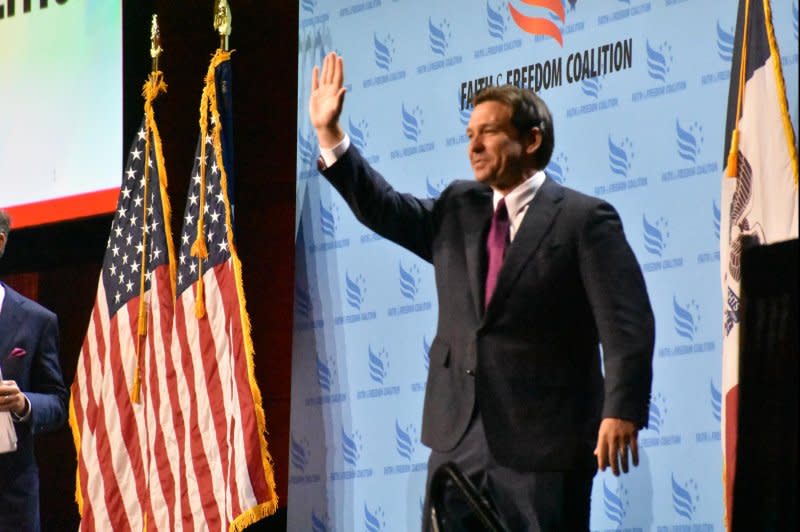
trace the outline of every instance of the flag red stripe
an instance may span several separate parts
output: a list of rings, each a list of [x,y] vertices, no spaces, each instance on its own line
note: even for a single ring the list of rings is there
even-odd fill
[[[106,417],[105,403],[101,401],[97,406],[96,418],[97,422],[95,433],[98,465],[108,464],[112,467],[100,467],[100,473],[103,483],[103,499],[112,524],[116,528],[125,530],[131,528],[125,508],[123,498],[113,468],[114,461],[111,453],[111,449],[105,421]]]
[[[240,372],[242,359],[237,356],[237,348],[242,345],[236,341],[235,332],[237,328],[238,304],[234,296],[233,302],[231,296],[235,290],[235,279],[231,278],[230,259],[214,268],[214,276],[221,303],[221,307],[225,318],[225,330],[220,332],[226,340],[225,345],[233,372],[230,378],[236,387],[235,394],[231,399],[239,399],[239,404],[231,404],[230,408],[234,410],[225,418],[230,420],[227,439],[231,456],[231,462],[235,466],[229,471],[230,483],[228,490],[231,496],[231,512],[234,517],[240,515],[243,510],[239,495],[240,491],[238,469],[238,464],[247,460],[247,449],[244,450],[245,454],[242,459],[237,458],[237,435],[242,435],[245,445],[249,442],[248,433],[243,426],[236,426],[237,420],[243,423],[248,419],[241,407],[241,383]],[[227,331],[234,331],[234,336],[230,337]],[[233,280],[233,284],[228,283]],[[238,408],[238,412],[234,411]]]
[[[725,429],[726,445],[724,451],[725,482],[726,518],[729,530],[732,523],[733,497],[735,480],[738,420],[739,387],[737,383],[725,395],[725,403],[726,413],[724,431]]]
[[[196,359],[200,362],[208,396],[210,410],[209,414],[214,426],[215,437],[213,442],[224,475],[229,475],[229,462],[227,438],[227,424],[229,414],[226,410],[223,395],[224,394],[219,369],[221,363],[228,364],[227,360],[219,360],[218,355],[227,351],[224,347],[226,340],[225,336],[219,339],[220,347],[209,322],[212,318],[219,319],[215,314],[218,309],[218,301],[215,287],[210,286],[208,274],[206,280],[207,289],[206,294],[207,313],[205,317],[196,321],[199,339],[200,353],[195,354]],[[226,500],[231,488],[223,491]],[[208,486],[210,492],[214,492],[215,486]],[[227,477],[226,481],[230,483],[232,479]],[[224,512],[226,508],[219,508]],[[219,265],[213,269],[219,269]],[[192,287],[196,290],[197,286]]]
[[[203,435],[199,430],[198,424],[197,395],[194,384],[195,380],[194,362],[188,339],[188,332],[185,326],[186,315],[183,302],[183,295],[177,299],[175,309],[176,331],[181,355],[181,368],[184,373],[190,398],[189,405],[184,405],[184,410],[188,407],[189,429],[188,439],[192,460],[191,466],[197,480],[197,487],[200,491],[202,508],[206,524],[219,523],[219,516],[213,496],[208,500],[208,490],[214,483],[209,467],[207,457],[203,448],[201,439]],[[184,515],[184,525],[188,528],[193,525],[191,511]],[[190,308],[190,313],[194,308]]]
[[[218,281],[223,299],[223,303],[232,325],[229,329],[233,332],[232,345],[235,351],[234,356],[235,383],[238,391],[239,407],[241,414],[243,439],[245,448],[245,457],[252,490],[257,501],[269,500],[270,490],[264,469],[259,429],[256,412],[257,408],[250,385],[247,355],[243,334],[241,315],[235,276],[233,270],[232,260],[228,259],[225,270],[219,270]],[[238,513],[248,509],[243,507]]]
[[[97,459],[97,464],[113,464],[111,457],[111,445],[109,441],[105,419],[105,405],[103,401],[98,402],[94,399],[95,393],[91,379],[92,374],[92,355],[84,360],[87,371],[87,390],[89,406],[87,413],[89,420],[94,422],[94,427],[89,427],[95,439]],[[119,524],[121,528],[131,528],[122,503],[122,496],[113,471],[112,467],[100,467],[99,475],[102,482],[105,505],[112,523]],[[98,360],[98,364],[101,368],[105,368],[106,362],[101,355],[106,352],[106,343],[101,341],[103,334],[102,320],[98,308],[98,304],[105,304],[100,295],[93,316],[98,341],[96,346],[97,352],[91,353]],[[85,506],[89,506],[97,501],[91,499],[92,493],[87,483]],[[91,352],[91,346],[86,350]],[[97,471],[92,471],[95,476]],[[112,346],[116,343],[110,342]]]
[[[194,522],[188,496],[188,484],[186,458],[185,454],[186,450],[185,410],[190,406],[182,404],[178,390],[185,387],[182,372],[179,376],[179,370],[183,372],[186,368],[182,367],[176,368],[173,357],[173,337],[174,331],[170,322],[171,335],[167,338],[163,338],[165,352],[167,355],[164,360],[166,381],[165,386],[168,392],[172,419],[172,428],[174,432],[177,450],[178,462],[177,466],[178,470],[177,478],[180,509],[180,520],[187,529],[194,529]]]
[[[134,297],[126,303],[125,308],[128,315],[128,323],[119,319],[122,308],[109,320],[110,336],[115,341],[111,343],[110,358],[110,368],[114,396],[117,407],[117,412],[123,441],[115,444],[123,443],[128,455],[128,465],[134,480],[134,489],[142,512],[149,499],[144,471],[146,466],[144,457],[148,449],[141,447],[141,441],[146,439],[145,427],[140,427],[136,411],[143,412],[142,404],[135,406],[131,400],[131,389],[134,378],[127,379],[124,367],[126,362],[131,367],[136,368],[136,345],[138,333],[138,319],[139,297]],[[126,491],[128,487],[124,485],[120,486]],[[122,331],[127,326],[128,330]],[[133,356],[131,360],[126,359]]]
[[[165,312],[159,302],[171,300],[171,291],[169,283],[168,266],[159,266],[154,273],[156,304],[159,308],[159,328],[154,327],[156,317],[152,311],[149,315],[149,323],[148,327],[149,367],[148,378],[143,380],[142,384],[148,406],[156,422],[154,426],[148,428],[148,433],[152,430],[154,447],[148,458],[156,462],[156,471],[161,489],[161,501],[149,501],[150,511],[153,524],[161,524],[155,516],[152,507],[157,506],[168,515],[167,530],[175,530],[173,509],[175,505],[175,481],[170,464],[163,431],[160,424],[161,396],[159,385],[158,365],[165,362],[157,358],[156,344],[162,342],[164,337],[169,337],[172,326],[172,311]],[[158,332],[160,337],[156,338]]]

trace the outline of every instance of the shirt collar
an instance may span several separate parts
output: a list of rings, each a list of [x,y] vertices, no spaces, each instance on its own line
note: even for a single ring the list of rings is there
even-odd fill
[[[4,286],[2,282],[0,282],[0,313],[2,310],[3,304],[6,291]]]
[[[505,197],[506,206],[511,220],[515,219],[516,215],[532,201],[535,194],[544,182],[546,177],[544,172],[540,170],[534,173],[531,177],[522,182],[510,192],[504,195],[494,189],[493,194],[493,207],[496,208],[501,198]]]

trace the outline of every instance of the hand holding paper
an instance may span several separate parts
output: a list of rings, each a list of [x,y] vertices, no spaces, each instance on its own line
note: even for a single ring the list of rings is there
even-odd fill
[[[12,452],[17,450],[17,443],[16,432],[10,412],[11,408],[5,406],[5,395],[6,391],[12,389],[12,385],[8,385],[2,379],[2,372],[0,372],[0,453]],[[13,381],[8,381],[13,383],[13,387],[16,391],[17,395],[22,395]],[[9,400],[9,405],[13,402]],[[23,407],[24,405],[24,395],[23,398]],[[9,391],[9,396],[12,394]]]

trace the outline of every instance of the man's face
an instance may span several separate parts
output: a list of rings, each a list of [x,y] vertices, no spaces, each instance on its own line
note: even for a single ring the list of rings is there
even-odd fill
[[[527,177],[525,167],[526,158],[539,146],[532,146],[532,141],[536,139],[534,132],[522,136],[511,122],[512,110],[509,105],[496,101],[485,101],[474,107],[467,129],[467,135],[470,140],[468,150],[470,161],[476,180],[502,192],[510,191]]]
[[[5,234],[1,232],[0,233],[0,258],[2,258],[7,239]]]

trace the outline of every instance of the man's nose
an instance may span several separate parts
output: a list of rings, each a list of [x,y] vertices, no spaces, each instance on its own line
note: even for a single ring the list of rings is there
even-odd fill
[[[468,147],[470,153],[474,152],[478,152],[483,150],[483,145],[481,141],[479,136],[473,136],[470,140]]]

